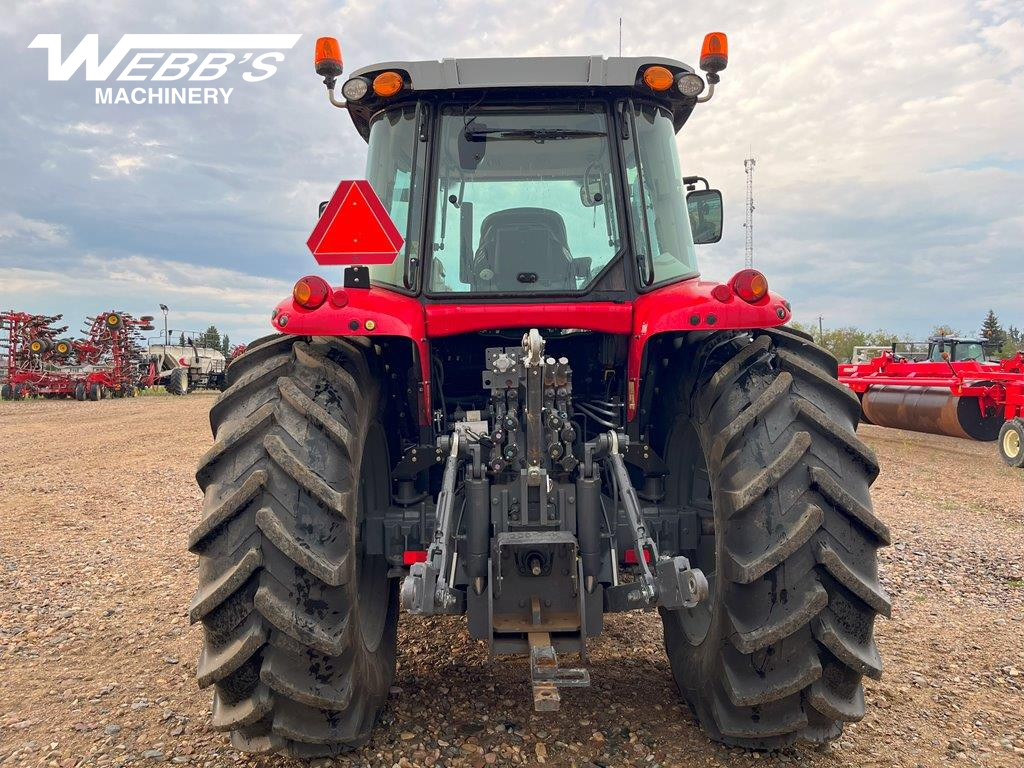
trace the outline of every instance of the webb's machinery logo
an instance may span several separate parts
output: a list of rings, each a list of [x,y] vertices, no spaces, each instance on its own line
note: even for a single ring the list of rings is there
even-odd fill
[[[269,79],[277,72],[277,66],[302,35],[296,34],[128,34],[123,36],[105,58],[100,59],[98,34],[88,34],[63,60],[60,34],[38,34],[28,48],[47,48],[48,80],[67,81],[84,66],[85,79],[89,81],[142,82],[153,83],[188,82],[181,86],[120,86],[96,87],[96,104],[228,104],[235,89],[209,85],[232,71],[240,71],[244,82],[254,83]]]

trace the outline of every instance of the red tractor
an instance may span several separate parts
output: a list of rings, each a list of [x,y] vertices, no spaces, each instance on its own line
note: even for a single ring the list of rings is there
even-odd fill
[[[862,677],[882,674],[872,624],[891,604],[878,579],[877,552],[890,533],[872,510],[869,488],[879,469],[874,454],[857,437],[859,401],[837,378],[836,359],[788,326],[790,307],[755,270],[742,270],[725,284],[700,280],[695,247],[721,238],[721,195],[700,177],[682,175],[675,138],[697,104],[709,101],[727,60],[724,34],[705,38],[700,74],[672,59],[583,57],[392,62],[361,68],[334,93],[343,66],[337,40],[320,39],[315,62],[333,105],[345,109],[368,146],[367,182],[342,182],[309,242],[321,263],[346,265],[341,285],[305,276],[272,313],[275,334],[254,342],[228,369],[228,387],[210,411],[215,441],[196,472],[206,502],[188,545],[200,558],[200,585],[189,614],[205,628],[198,682],[214,689],[212,721],[239,749],[304,757],[335,754],[367,741],[394,678],[398,616],[460,615],[494,655],[521,654],[529,659],[534,708],[558,709],[561,688],[587,685],[586,649],[610,612],[660,610],[668,659],[680,693],[711,738],[747,748],[774,749],[797,741],[824,742],[864,715]],[[564,654],[579,655],[579,668],[558,665]]]

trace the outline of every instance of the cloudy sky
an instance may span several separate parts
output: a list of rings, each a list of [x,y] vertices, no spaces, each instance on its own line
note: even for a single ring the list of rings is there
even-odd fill
[[[938,323],[973,331],[991,306],[1006,324],[1024,322],[1024,0],[884,0],[880,2],[560,2],[556,0],[501,0],[321,2],[317,0],[206,2],[42,0],[7,4],[0,25],[0,305],[72,318],[113,307],[157,316],[159,301],[172,306],[171,327],[199,328],[214,323],[240,341],[269,332],[269,310],[297,278],[317,267],[304,246],[320,202],[342,178],[361,177],[366,150],[344,113],[329,107],[309,61],[316,36],[340,36],[348,70],[377,61],[468,56],[616,54],[621,15],[624,55],[664,55],[695,63],[704,32],[719,29],[730,36],[730,61],[717,96],[696,113],[678,138],[684,171],[708,176],[726,195],[726,234],[720,244],[698,248],[705,276],[724,280],[743,264],[743,158],[750,149],[757,158],[755,260],[776,289],[792,300],[797,320],[925,334]],[[40,32],[62,34],[65,56],[87,33],[99,34],[101,59],[125,33],[301,33],[276,75],[263,83],[219,82],[236,88],[228,106],[98,105],[81,71],[67,83],[46,81],[46,51],[27,47]]]

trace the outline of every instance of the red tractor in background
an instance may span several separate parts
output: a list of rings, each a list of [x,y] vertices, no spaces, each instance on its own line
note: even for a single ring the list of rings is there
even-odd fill
[[[337,40],[321,38],[315,60],[332,104],[345,109],[368,146],[367,182],[344,182],[322,212],[309,244],[320,263],[346,266],[341,284],[305,276],[271,314],[275,333],[252,344],[227,370],[228,386],[210,412],[215,441],[196,474],[205,495],[203,516],[188,540],[200,560],[200,584],[188,613],[205,628],[198,682],[214,688],[212,721],[239,749],[304,757],[336,754],[367,741],[393,681],[400,606],[411,616],[460,615],[493,653],[528,657],[534,708],[558,709],[561,688],[587,685],[586,652],[606,613],[659,609],[670,666],[681,694],[712,739],[759,750],[832,739],[865,713],[861,677],[882,675],[872,624],[891,604],[878,580],[877,553],[890,534],[872,510],[869,488],[879,469],[874,455],[855,435],[861,408],[852,392],[837,381],[836,359],[788,326],[790,307],[755,270],[742,270],[725,284],[700,280],[694,247],[721,238],[721,195],[702,178],[681,173],[675,137],[697,105],[710,100],[728,59],[725,34],[705,38],[700,74],[673,59],[580,57],[389,62],[360,69],[334,93],[343,68]],[[579,655],[580,668],[559,666],[563,654]]]

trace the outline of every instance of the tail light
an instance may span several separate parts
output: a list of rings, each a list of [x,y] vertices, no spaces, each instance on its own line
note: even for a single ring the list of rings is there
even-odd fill
[[[295,303],[304,308],[310,310],[316,309],[323,305],[331,293],[330,287],[324,279],[317,276],[306,276],[297,281],[293,289],[293,296]]]
[[[743,269],[732,278],[731,285],[735,294],[748,303],[756,303],[766,296],[768,292],[768,285],[766,277],[758,271],[753,269]]]

